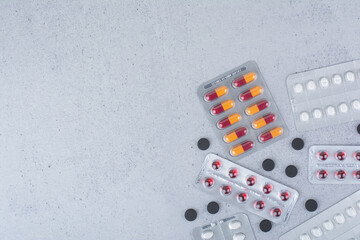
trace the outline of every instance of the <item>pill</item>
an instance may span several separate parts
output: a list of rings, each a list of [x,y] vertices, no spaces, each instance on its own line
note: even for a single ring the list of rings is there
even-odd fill
[[[335,173],[335,177],[340,180],[346,179],[344,178],[348,175],[347,174],[344,170],[340,170]]]
[[[312,113],[313,117],[313,118],[318,119],[320,119],[322,116],[322,111],[319,109],[314,109]]]
[[[266,194],[272,193],[271,192],[273,188],[271,184],[266,184],[263,188],[263,192]]]
[[[325,230],[329,231],[333,230],[334,226],[331,220],[326,220],[323,224],[323,226]]]
[[[346,153],[343,151],[338,151],[335,155],[336,158],[341,161],[345,160],[346,156]]]
[[[313,81],[311,80],[307,82],[307,86],[306,84],[308,90],[312,91],[316,89],[316,83]]]
[[[341,103],[341,105],[340,103],[338,107],[339,111],[339,112],[344,113],[348,112],[348,107],[346,103]]]
[[[328,174],[326,170],[321,170],[317,172],[317,175],[318,179],[323,180],[327,178]]]
[[[222,186],[220,190],[221,190],[221,193],[225,195],[229,195],[230,194],[232,189],[231,188],[230,186]]]
[[[332,80],[335,85],[340,85],[342,82],[342,77],[338,74],[337,74],[333,76]]]
[[[355,100],[353,101],[352,102],[352,107],[353,109],[358,111],[359,109],[360,111],[360,101],[359,100]]]
[[[248,73],[238,78],[233,81],[233,87],[237,88],[247,84],[255,80],[257,76],[254,72],[249,72],[251,73]]]
[[[224,112],[229,109],[231,109],[234,105],[234,101],[232,100],[229,100],[225,101],[215,106],[211,109],[211,114],[216,115],[220,114],[220,113]]]
[[[307,112],[304,112],[300,113],[300,120],[304,122],[308,121],[309,119],[309,114]]]
[[[211,239],[213,236],[214,235],[213,231],[209,230],[204,230],[206,231],[202,232],[201,237],[203,239]]]
[[[303,85],[299,83],[295,84],[293,88],[295,93],[299,93],[303,92]]]
[[[355,179],[360,180],[360,170],[356,171],[355,170],[353,174]]]
[[[255,120],[252,124],[252,125],[254,129],[258,129],[263,127],[272,122],[275,121],[276,117],[274,114],[268,114],[260,118]]]
[[[242,101],[247,101],[255,97],[260,95],[263,91],[263,88],[260,86],[256,86],[242,93],[239,98],[241,102]]]
[[[280,195],[281,200],[283,201],[287,201],[290,197],[290,193],[288,192],[282,192]]]
[[[323,88],[327,88],[329,85],[329,81],[326,77],[322,77],[319,81],[319,85]]]
[[[334,116],[336,113],[336,111],[334,107],[333,106],[329,106],[326,108],[326,112],[328,116]]]
[[[241,222],[238,220],[234,220],[230,222],[229,223],[228,225],[229,229],[233,230],[238,229],[241,227]]]
[[[299,239],[300,240],[311,240],[310,236],[309,235],[305,233],[306,234],[302,234]]]
[[[229,172],[229,177],[232,178],[236,178],[238,175],[238,170],[234,168],[235,169],[231,169]]]
[[[247,134],[247,128],[243,127],[241,127],[231,132],[224,136],[224,141],[228,143],[232,142],[243,136]]]
[[[233,236],[233,240],[245,240],[246,236],[245,234],[240,232],[241,233],[235,233]]]
[[[356,210],[352,207],[348,207],[346,210],[346,214],[350,217],[355,217],[357,214]]]
[[[241,120],[241,115],[237,113],[233,114],[219,121],[217,125],[219,127],[217,128],[223,129],[232,125],[237,122]]]
[[[264,209],[265,208],[265,204],[264,201],[255,201],[254,204],[254,208],[260,210]]]
[[[210,92],[205,95],[204,98],[207,101],[212,101],[224,95],[228,92],[228,88],[225,86],[221,86]]]
[[[220,168],[222,165],[221,161],[217,160],[212,163],[212,168],[215,170],[221,169]]]
[[[283,129],[281,127],[277,127],[275,128],[274,128],[260,135],[259,140],[261,142],[266,142],[271,139],[275,138],[283,134]]]
[[[340,223],[338,224],[343,224],[345,222],[345,218],[343,214],[341,213],[337,213],[339,214],[334,215],[334,218],[335,222]]]
[[[275,208],[271,210],[271,215],[275,217],[280,217],[282,212],[281,209],[277,208]]]
[[[360,161],[360,152],[358,151],[354,153],[354,159]]]
[[[245,202],[248,198],[247,194],[245,193],[241,193],[237,195],[237,200],[240,202]]]
[[[350,82],[354,82],[355,80],[355,74],[353,72],[349,71],[345,74],[345,76],[346,80]]]
[[[212,187],[214,184],[214,179],[212,178],[207,178],[205,179],[204,180],[204,186],[210,188],[208,187]]]
[[[251,141],[248,141],[244,142],[239,145],[238,145],[233,148],[232,148],[230,152],[232,156],[237,156],[247,151],[252,149],[254,147],[254,143]]]
[[[252,186],[255,185],[256,181],[256,180],[255,176],[251,176],[247,178],[246,182],[248,186]]]
[[[328,157],[328,153],[326,151],[322,151],[318,153],[318,158],[323,161],[325,161]]]
[[[311,232],[313,236],[317,237],[321,237],[323,234],[323,233],[320,227],[315,227],[311,229]]]
[[[245,109],[247,110],[245,111],[247,115],[253,115],[265,109],[269,106],[269,102],[265,100],[262,100],[258,102],[251,106]],[[359,110],[360,108],[360,101],[359,103]]]

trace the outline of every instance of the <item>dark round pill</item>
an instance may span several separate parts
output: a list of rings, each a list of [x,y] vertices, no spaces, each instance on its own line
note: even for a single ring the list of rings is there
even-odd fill
[[[193,221],[197,218],[197,214],[196,210],[192,209],[188,209],[187,211],[186,209],[185,215],[185,219],[189,221]]]
[[[296,176],[298,172],[297,168],[293,165],[288,165],[290,166],[286,167],[285,172],[288,177],[292,178]]]
[[[219,209],[220,208],[218,203],[213,201],[209,203],[208,204],[207,206],[207,210],[210,214],[214,214],[218,213]]]
[[[301,150],[304,146],[304,141],[300,138],[296,138],[294,139],[293,139],[292,143],[292,147],[296,150]]]
[[[314,199],[310,199],[308,200],[307,200],[305,204],[305,208],[310,212],[315,212],[313,211],[317,210],[318,206],[318,204]]]
[[[262,220],[259,225],[259,226],[261,230],[261,231],[265,232],[269,232],[272,228],[272,223],[268,220]]]
[[[200,150],[207,150],[209,148],[210,144],[209,140],[205,138],[201,138],[200,140],[199,138],[197,145]]]
[[[357,131],[360,135],[360,123],[357,127]]]
[[[272,171],[274,169],[275,165],[274,161],[271,159],[265,159],[262,164],[263,169],[266,171]]]

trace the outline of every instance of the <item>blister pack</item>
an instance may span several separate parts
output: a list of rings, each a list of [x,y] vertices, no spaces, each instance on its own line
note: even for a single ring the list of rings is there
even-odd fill
[[[243,157],[251,153],[261,149],[279,140],[287,135],[288,130],[272,97],[268,89],[257,65],[255,61],[250,61],[225,73],[201,85],[198,89],[198,95],[206,111],[206,114],[217,133],[223,145],[231,157]]]
[[[214,240],[256,240],[254,234],[253,230],[250,223],[247,215],[243,213],[239,213],[230,217],[208,224],[204,226],[195,228],[192,233],[194,240],[205,240],[209,239]]]
[[[242,209],[255,214],[276,223],[286,222],[297,200],[299,195],[297,191],[276,181],[272,180],[234,163],[226,159],[213,154],[207,154],[199,175],[196,181],[197,186],[208,193],[218,197],[220,200],[225,201],[238,206]]]
[[[302,131],[312,130],[333,125],[352,121],[360,119],[360,61],[356,60],[339,64],[290,75],[287,79],[287,86],[293,113],[297,130]]]
[[[281,236],[280,240],[298,239],[301,240],[310,240],[314,239],[319,240],[348,240],[355,239],[359,236],[360,216],[360,191],[358,191],[334,205],[317,215]]]
[[[337,146],[333,145],[314,145],[309,148],[309,182],[316,184],[360,184],[360,146],[344,145]]]

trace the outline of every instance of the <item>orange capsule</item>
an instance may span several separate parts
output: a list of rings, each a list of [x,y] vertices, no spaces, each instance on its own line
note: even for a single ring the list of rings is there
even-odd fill
[[[276,117],[274,114],[270,113],[271,114],[268,114],[256,120],[252,123],[252,125],[254,129],[258,129],[263,127],[272,122],[275,121]]]
[[[265,100],[262,100],[258,102],[251,106],[247,108],[246,109],[245,111],[247,115],[253,115],[265,109],[269,106],[269,102]]]
[[[224,141],[228,143],[232,142],[243,136],[247,134],[247,129],[245,127],[241,127],[231,132],[224,136]]]
[[[251,73],[248,73],[238,78],[233,81],[233,87],[237,88],[247,84],[255,80],[257,75],[253,72],[249,72]]]
[[[204,96],[205,101],[212,101],[224,95],[228,92],[228,88],[226,86],[222,86],[220,87],[219,87],[212,91],[208,93]]]
[[[269,140],[277,137],[283,134],[283,129],[281,127],[277,127],[275,128],[274,128],[260,135],[259,140],[261,142],[265,142]]]
[[[263,92],[263,88],[260,86],[256,86],[242,93],[239,98],[241,102],[242,101],[247,101],[259,95]]]
[[[232,100],[228,100],[226,101],[225,101],[215,106],[211,109],[211,114],[216,115],[221,113],[233,107],[234,105],[234,101]]]
[[[241,120],[241,115],[237,113],[233,114],[219,121],[217,125],[218,125],[218,128],[223,129],[232,125],[237,122]]]
[[[232,156],[237,156],[253,148],[254,147],[254,143],[251,141],[247,141],[240,144],[241,145],[236,146],[233,148],[232,148],[230,152]]]

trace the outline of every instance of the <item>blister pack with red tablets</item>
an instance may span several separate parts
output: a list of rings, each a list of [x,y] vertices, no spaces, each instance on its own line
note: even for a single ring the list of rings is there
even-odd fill
[[[317,215],[281,236],[279,240],[291,240],[295,239],[304,240],[357,240],[360,235],[360,191],[358,191],[339,202]]]
[[[276,223],[282,223],[286,222],[297,200],[299,195],[297,191],[280,183],[265,177],[226,159],[214,154],[207,154],[199,175],[196,181],[197,186],[206,192],[215,196],[221,201],[226,201],[236,205],[244,210],[255,214]]]
[[[252,240],[256,240],[254,234],[253,230],[251,226],[248,218],[246,214],[242,213],[238,213],[230,217],[208,224],[201,227],[198,227],[193,230],[193,239],[196,240]]]
[[[198,89],[198,94],[205,109],[207,116],[217,133],[223,145],[231,157],[243,157],[251,153],[261,149],[281,139],[287,135],[288,130],[272,97],[268,89],[257,65],[255,61],[250,61],[225,73],[201,85]]]
[[[314,145],[309,148],[309,181],[314,184],[360,184],[360,146],[344,145],[334,146],[336,145]]]

